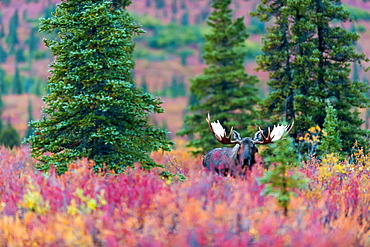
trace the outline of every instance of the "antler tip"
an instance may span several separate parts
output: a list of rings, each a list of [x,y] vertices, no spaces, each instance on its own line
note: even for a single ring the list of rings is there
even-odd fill
[[[206,119],[206,120],[209,124],[211,120],[210,119],[210,114],[208,112],[208,115]]]

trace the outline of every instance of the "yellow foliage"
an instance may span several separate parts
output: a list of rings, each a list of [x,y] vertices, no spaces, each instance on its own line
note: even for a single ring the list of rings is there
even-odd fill
[[[30,181],[29,184],[29,188],[25,194],[23,196],[23,200],[19,203],[18,207],[25,208],[38,214],[45,214],[49,211],[50,207],[49,202],[45,201],[38,188]]]
[[[74,215],[78,213],[78,212],[82,212],[89,213],[96,210],[98,208],[107,204],[106,200],[104,199],[104,195],[105,191],[101,190],[99,194],[96,195],[96,196],[98,200],[89,196],[84,196],[84,192],[81,188],[77,188],[75,194],[81,201],[82,202],[79,208],[76,204],[76,200],[72,199],[71,204],[67,208],[68,213],[72,215]]]
[[[332,153],[330,154],[325,155],[322,159],[322,164],[325,165],[333,165],[338,164],[339,160],[339,159],[338,155]]]
[[[86,204],[88,208],[92,209],[90,210],[94,210],[96,209],[98,205],[95,199],[89,199]]]
[[[314,134],[321,132],[321,128],[317,125],[315,126],[310,128],[307,130],[311,133],[316,133]]]
[[[44,214],[49,210],[50,206],[49,207],[49,202],[45,202],[42,196],[39,192],[35,191],[28,191],[23,197],[23,201],[20,205],[26,208],[39,214]]]
[[[76,200],[72,199],[71,204],[67,206],[67,213],[73,216],[74,214],[75,216],[78,212],[79,211],[75,201]]]
[[[322,158],[322,162],[320,167],[318,168],[319,170],[319,179],[324,180],[329,178],[336,174],[340,173],[342,174],[346,174],[346,168],[349,166],[345,164],[346,163],[340,161],[339,156],[336,154],[330,153],[332,154],[327,154]]]
[[[4,209],[6,205],[4,202],[1,202],[0,205],[0,213],[3,212]]]

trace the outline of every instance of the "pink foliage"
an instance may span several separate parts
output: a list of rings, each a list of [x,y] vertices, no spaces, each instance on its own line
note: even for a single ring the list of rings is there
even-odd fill
[[[0,147],[0,242],[11,245],[66,246],[72,245],[105,246],[347,246],[365,246],[369,244],[369,195],[370,183],[367,169],[354,169],[344,174],[334,174],[330,179],[320,180],[318,175],[320,164],[313,162],[299,169],[310,179],[307,190],[296,191],[298,196],[291,199],[288,217],[284,216],[274,197],[260,196],[263,188],[255,179],[263,175],[263,166],[256,165],[246,180],[217,176],[203,170],[200,159],[195,159],[182,151],[175,151],[167,155],[159,153],[153,154],[153,158],[171,168],[175,165],[170,155],[179,157],[177,162],[188,178],[183,182],[171,182],[161,179],[159,169],[148,172],[138,169],[130,169],[124,174],[106,176],[92,173],[88,160],[82,160],[72,165],[69,171],[61,177],[57,176],[53,170],[46,174],[40,173],[33,168],[34,163],[26,148],[11,150]]]

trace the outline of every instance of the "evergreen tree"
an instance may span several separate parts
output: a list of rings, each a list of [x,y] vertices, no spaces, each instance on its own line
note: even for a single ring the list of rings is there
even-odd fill
[[[0,43],[0,63],[5,63],[7,59],[7,54],[5,50],[4,50],[2,45]]]
[[[356,52],[354,46],[359,37],[358,33],[350,32],[335,23],[349,21],[349,12],[345,10],[340,0],[299,0],[269,1],[263,0],[253,15],[257,15],[261,20],[266,22],[274,18],[274,24],[267,28],[268,33],[263,40],[263,54],[257,58],[258,69],[269,72],[270,80],[267,84],[273,89],[261,106],[262,110],[266,116],[272,116],[274,120],[280,120],[285,117],[287,121],[295,120],[295,132],[306,132],[310,127],[318,125],[321,129],[324,124],[326,99],[330,99],[338,114],[338,130],[343,141],[343,151],[349,152],[356,139],[365,146],[365,131],[359,127],[363,123],[354,107],[364,107],[370,102],[363,94],[367,89],[367,85],[361,82],[350,80],[350,64],[366,61],[365,55]]]
[[[25,93],[28,93],[29,94],[33,85],[34,85],[34,79],[32,78],[26,78],[25,81],[25,85],[24,90],[25,88]]]
[[[355,64],[357,63],[353,64],[352,75],[352,81],[358,81],[359,79],[359,69],[357,64]]]
[[[44,82],[42,79],[37,79],[35,83],[31,92],[32,93],[38,96],[42,96],[46,94],[45,89],[46,85],[45,87]]]
[[[32,27],[30,33],[30,35],[28,39],[29,54],[29,60],[30,62],[32,58],[33,59],[35,51],[37,51],[38,47],[39,40],[37,36],[38,28],[36,27]]]
[[[172,0],[171,6],[172,12],[173,15],[171,16],[175,16],[178,11],[177,2],[177,0]]]
[[[155,0],[156,8],[159,9],[166,7],[165,6],[165,1],[163,0]]]
[[[3,126],[2,115],[4,107],[4,102],[3,104],[2,95],[0,91],[0,136],[3,130]]]
[[[13,94],[23,94],[24,90],[23,89],[22,80],[20,75],[18,66],[16,66],[15,71],[15,73],[13,77],[12,86],[12,90]]]
[[[25,141],[31,143],[32,157],[39,159],[38,169],[47,170],[53,164],[59,174],[67,171],[67,164],[79,158],[85,157],[95,161],[94,170],[107,169],[122,172],[126,167],[133,166],[135,162],[140,162],[143,168],[148,169],[158,165],[149,156],[151,152],[159,149],[170,150],[171,141],[167,141],[167,131],[156,128],[149,124],[149,113],[163,113],[160,100],[134,86],[132,72],[134,68],[134,63],[132,59],[134,47],[132,36],[137,33],[142,33],[141,26],[135,23],[125,8],[132,2],[125,0],[117,1],[71,0],[60,2],[51,18],[41,20],[40,30],[51,33],[58,29],[60,39],[48,39],[44,42],[51,50],[56,59],[50,66],[52,74],[48,82],[49,93],[44,99],[45,106],[42,112],[47,116],[30,124],[34,129],[34,134]],[[48,156],[44,155],[48,151]]]
[[[271,195],[277,198],[279,205],[283,208],[283,212],[286,217],[288,215],[290,199],[294,194],[295,196],[294,189],[302,189],[306,187],[306,180],[301,173],[293,172],[290,176],[288,172],[292,170],[299,165],[297,154],[293,145],[293,139],[289,137],[279,141],[272,144],[271,145],[272,154],[268,156],[265,160],[270,167],[270,169],[265,172],[263,177],[259,179],[260,184],[266,184],[263,193],[265,195]],[[278,164],[272,168],[271,166],[275,164]]]
[[[324,134],[321,140],[321,142],[318,149],[322,155],[329,154],[338,154],[340,151],[342,147],[341,146],[341,142],[338,130],[337,131],[338,126],[338,122],[336,110],[333,107],[329,102],[327,107],[326,108],[326,115],[325,119],[324,124],[323,123],[324,128],[323,130]]]
[[[370,115],[370,108],[368,107],[367,106],[365,113],[365,123],[366,129],[369,129],[370,127],[370,121],[369,123]],[[366,76],[364,76],[363,81],[366,85],[370,86],[368,77]],[[369,90],[365,93],[366,97],[370,98],[370,90]]]
[[[4,38],[5,36],[4,28],[3,24],[0,24],[0,39]]]
[[[189,97],[188,104],[189,107],[187,108],[190,108],[191,110],[191,108],[196,106],[200,104],[200,100],[199,102],[197,95],[192,92],[191,92]]]
[[[171,97],[171,90],[168,84],[169,83],[165,81],[164,83],[163,81],[162,88],[159,95],[165,97]]]
[[[7,126],[5,126],[0,135],[0,144],[6,146],[4,147],[12,148],[16,146],[20,146],[21,142],[20,137],[18,133],[11,124],[10,121],[8,121]]]
[[[2,95],[0,92],[0,119],[1,119],[2,111],[3,113],[4,104],[2,99]],[[1,120],[0,121],[1,123]]]
[[[186,66],[187,64],[187,58],[193,54],[192,50],[188,49],[180,49],[182,50],[178,51],[178,53],[180,57],[180,59],[181,65]]]
[[[165,119],[162,123],[161,129],[166,130],[168,129],[168,125]],[[170,132],[167,133],[167,138],[170,138]]]
[[[27,22],[31,21],[30,20],[28,17],[28,11],[29,10],[25,9],[22,14],[22,19]]]
[[[34,120],[33,117],[33,109],[31,100],[29,97],[28,101],[28,105],[27,109],[28,113],[28,123],[30,123]],[[33,133],[33,129],[29,124],[28,127],[26,131],[25,138],[29,138]]]
[[[21,49],[17,49],[15,52],[15,57],[16,63],[21,63],[26,61],[26,59],[23,52],[23,51],[22,47]]]
[[[9,6],[11,1],[12,0],[3,0],[0,2],[6,6]]]
[[[177,78],[177,96],[185,96],[187,95],[187,91],[185,81],[184,76],[179,76],[181,77]]]
[[[0,137],[2,136],[1,135],[4,129],[3,122],[1,118],[0,117]],[[2,104],[2,99],[0,96],[0,100]],[[2,111],[0,111],[0,116],[1,117]],[[1,139],[0,140],[0,145],[1,143]]]
[[[18,44],[19,40],[18,41],[17,29],[19,25],[19,23],[18,10],[16,10],[12,16],[9,21],[9,31],[8,35],[5,40],[9,47],[10,47],[10,51],[13,52],[14,50],[15,45]]]
[[[186,89],[184,79],[182,76],[178,77],[174,75],[173,74],[171,84],[169,88],[170,92],[170,96],[174,98],[184,96],[186,96]]]
[[[178,84],[177,80],[175,76],[173,76],[172,79],[170,87],[171,97],[176,98],[178,95]]]
[[[146,78],[144,75],[142,78],[141,87],[144,93],[148,93],[148,87],[147,83]]]
[[[6,87],[5,78],[6,73],[5,70],[0,67],[0,95],[4,95],[8,92],[5,91],[7,91]]]
[[[254,107],[258,101],[257,94],[257,90],[254,85],[257,81],[256,76],[249,76],[244,69],[244,61],[246,54],[242,49],[245,41],[248,36],[244,22],[243,17],[232,20],[232,12],[229,6],[232,0],[214,0],[212,4],[213,10],[208,19],[207,24],[211,27],[211,32],[205,36],[206,43],[204,47],[205,51],[203,56],[208,67],[204,69],[203,74],[198,76],[191,80],[191,95],[194,95],[197,99],[190,108],[191,115],[185,117],[185,123],[179,135],[185,135],[190,136],[194,134],[200,137],[190,141],[188,146],[199,148],[192,153],[196,154],[208,151],[216,146],[216,142],[207,125],[205,118],[210,112],[212,119],[218,119],[225,126],[233,126],[243,135],[252,135],[248,131],[248,125],[250,125],[257,119],[257,113]]]
[[[189,25],[189,15],[187,11],[185,11],[182,16],[181,19],[181,25],[185,26]]]

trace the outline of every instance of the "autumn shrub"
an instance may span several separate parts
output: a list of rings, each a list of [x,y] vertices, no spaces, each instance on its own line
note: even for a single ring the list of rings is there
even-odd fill
[[[320,142],[320,137],[324,134],[321,128],[317,125],[317,126],[310,127],[307,131],[297,138],[297,140],[295,144],[296,146],[297,151],[301,154],[302,158],[306,161],[316,156],[318,147]]]
[[[29,156],[29,150],[25,147],[13,150],[0,147],[0,246],[368,246],[370,242],[370,218],[369,214],[370,192],[370,164],[366,156],[365,164],[355,164],[343,161],[338,164],[343,166],[343,172],[332,172],[324,178],[321,164],[312,159],[296,170],[305,174],[309,181],[306,190],[296,190],[297,196],[291,198],[288,216],[284,216],[279,205],[274,197],[261,195],[265,185],[258,184],[257,179],[263,176],[264,168],[260,165],[256,165],[247,179],[236,179],[214,175],[202,169],[201,158],[195,158],[182,150],[175,150],[170,153],[153,153],[152,158],[157,162],[172,167],[168,162],[177,159],[179,167],[187,178],[183,182],[173,181],[169,183],[158,175],[162,170],[158,168],[147,171],[136,168],[128,168],[123,174],[111,175],[96,174],[88,167],[92,165],[86,160],[81,160],[69,166],[69,170],[62,176],[58,176],[54,169],[45,174],[33,169],[34,162]]]

